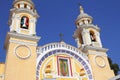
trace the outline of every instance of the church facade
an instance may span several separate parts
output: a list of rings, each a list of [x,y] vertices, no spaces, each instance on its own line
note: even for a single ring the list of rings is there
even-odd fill
[[[5,43],[6,55],[6,62],[0,64],[0,80],[108,80],[113,77],[114,77],[114,73],[110,68],[107,55],[106,53],[108,49],[104,48],[103,48],[100,37],[100,28],[92,23],[93,19],[91,16],[84,12],[84,10],[81,5],[80,8],[80,13],[77,18],[75,22],[76,26],[76,29],[74,33],[74,37],[77,44],[77,47],[68,44],[63,41],[50,43],[42,46],[38,46],[38,42],[41,38],[36,35],[36,23],[37,19],[39,16],[34,6],[34,3],[30,0],[15,0],[13,3],[13,7],[10,11],[10,17],[9,22],[10,30],[7,34]]]

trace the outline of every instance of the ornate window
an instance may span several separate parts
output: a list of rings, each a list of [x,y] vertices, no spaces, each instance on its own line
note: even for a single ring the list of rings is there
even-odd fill
[[[60,76],[69,77],[67,76],[72,76],[71,62],[69,57],[58,56],[58,60],[57,58],[58,62],[58,75]]]
[[[29,25],[29,18],[25,16],[24,15],[21,19],[20,27],[26,29],[28,29]]]
[[[90,31],[90,37],[92,42],[96,42],[96,37],[94,32],[92,31]]]

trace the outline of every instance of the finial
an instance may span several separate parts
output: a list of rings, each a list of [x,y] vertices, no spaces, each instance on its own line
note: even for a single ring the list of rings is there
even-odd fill
[[[82,6],[80,4],[80,12],[81,14],[84,13],[84,10]]]
[[[80,9],[80,13],[84,13],[84,10],[80,2],[78,4]]]
[[[59,34],[60,40],[61,43],[63,40],[63,36],[65,36],[61,33]]]

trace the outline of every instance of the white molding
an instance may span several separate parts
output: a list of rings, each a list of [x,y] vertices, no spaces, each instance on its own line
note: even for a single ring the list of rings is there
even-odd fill
[[[11,37],[21,39],[32,41],[38,42],[40,39],[40,37],[36,36],[26,35],[13,32],[8,32],[9,37]]]
[[[120,80],[120,75],[118,75],[114,77],[108,80]]]
[[[97,25],[90,24],[84,25],[86,24],[82,25],[82,27],[88,29],[88,28],[92,28],[98,31],[99,33],[100,29]]]
[[[10,43],[14,43],[18,44],[25,45],[37,46],[37,42],[35,45],[35,43],[25,42],[14,40],[9,40]]]
[[[100,52],[107,52],[109,50],[105,48],[90,46],[91,45],[86,45],[83,47],[83,51],[94,50]]]
[[[97,55],[95,54],[103,56],[109,56],[107,54],[103,53],[89,53],[87,54],[92,54]]]

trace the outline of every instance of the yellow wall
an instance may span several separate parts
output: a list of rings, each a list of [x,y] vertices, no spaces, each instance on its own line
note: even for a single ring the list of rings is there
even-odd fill
[[[4,71],[5,67],[5,64],[4,63],[0,63],[0,80],[4,80],[4,73],[5,69]]]
[[[5,64],[4,63],[0,63],[0,74],[4,74],[4,72]]]
[[[92,68],[93,76],[94,80],[108,80],[114,76],[113,70],[111,70],[108,62],[107,56],[105,54],[107,53],[103,52],[98,52],[89,50],[91,51],[88,52],[93,54],[89,54],[88,57]],[[105,65],[105,66],[102,65],[106,64]],[[104,55],[99,55],[102,54]],[[97,55],[97,59],[96,57]]]
[[[5,80],[36,80],[36,46],[27,45],[23,45],[12,42],[10,44],[9,42],[7,53],[6,61],[5,76]],[[36,43],[32,41],[27,41],[23,39],[21,40],[22,39],[18,39],[10,38],[10,40],[16,40],[18,42],[23,41],[21,42],[25,42],[28,43],[26,42]],[[31,55],[27,58],[26,59],[22,59],[22,58],[27,56],[28,55],[30,54]]]

